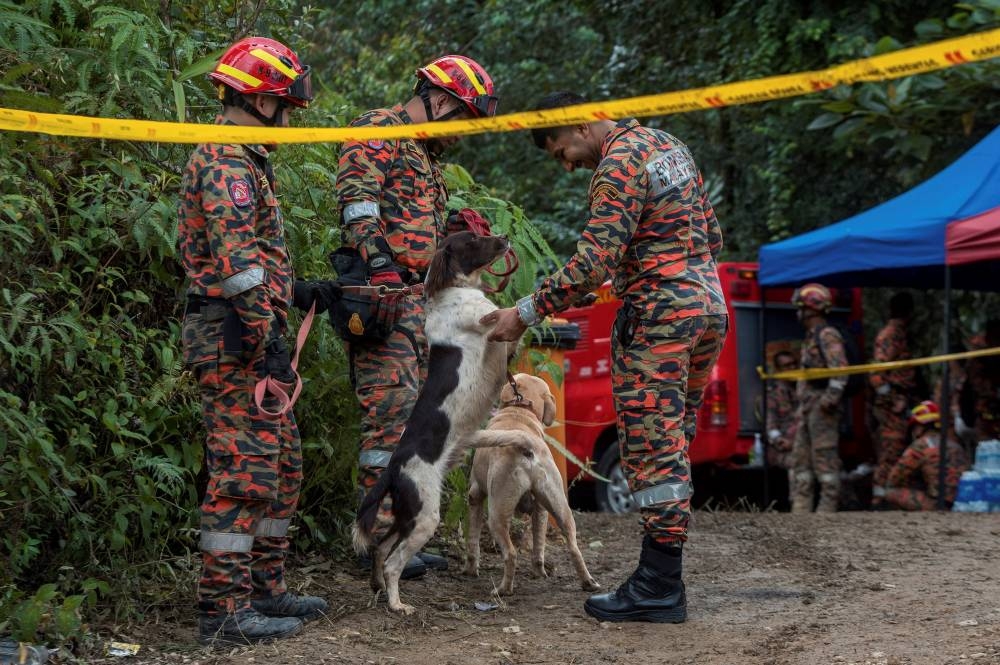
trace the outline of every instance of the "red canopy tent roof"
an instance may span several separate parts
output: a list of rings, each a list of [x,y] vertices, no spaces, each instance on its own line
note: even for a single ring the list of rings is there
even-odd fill
[[[987,260],[1000,259],[1000,206],[965,219],[953,221],[947,225],[945,243],[946,254],[945,258],[948,265],[958,265]]]

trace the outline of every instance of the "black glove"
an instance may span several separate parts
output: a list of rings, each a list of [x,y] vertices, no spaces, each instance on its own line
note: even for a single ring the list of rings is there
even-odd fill
[[[312,281],[296,280],[293,289],[293,300],[292,305],[304,312],[308,312],[315,301],[317,312],[323,312],[327,310],[341,297],[342,291],[338,283],[330,280],[322,280]]]
[[[265,348],[265,367],[268,375],[283,383],[290,384],[295,382],[295,374],[291,364],[290,356],[287,345],[282,337],[274,334]]]

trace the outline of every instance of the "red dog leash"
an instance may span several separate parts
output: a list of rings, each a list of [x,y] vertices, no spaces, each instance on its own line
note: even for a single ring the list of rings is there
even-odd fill
[[[295,350],[291,360],[291,366],[295,379],[294,383],[287,383],[279,381],[269,375],[257,382],[254,392],[255,403],[260,413],[265,417],[271,419],[278,419],[291,410],[298,398],[302,388],[302,380],[297,370],[299,354],[305,343],[315,315],[316,305],[314,301],[309,311],[305,316],[296,337]],[[278,411],[270,411],[263,406],[265,399],[269,394],[278,401]]]

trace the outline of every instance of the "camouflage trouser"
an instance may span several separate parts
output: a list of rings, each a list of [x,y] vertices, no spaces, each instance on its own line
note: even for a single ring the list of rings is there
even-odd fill
[[[802,412],[792,452],[792,460],[794,476],[794,486],[792,492],[792,512],[809,512],[813,511],[814,481],[818,480],[820,487],[820,502],[816,509],[819,512],[835,512],[838,505],[840,480],[839,475],[841,465],[838,448],[840,412],[829,413],[823,410],[819,403],[818,392],[802,400]]]
[[[236,356],[222,354],[221,321],[207,321],[200,313],[186,316],[183,329],[184,361],[192,368],[201,389],[203,421],[207,430],[206,459],[209,481],[201,507],[201,542],[203,568],[198,590],[199,607],[205,613],[232,612],[249,606],[250,596],[278,595],[285,590],[284,563],[288,546],[287,529],[296,509],[302,478],[302,463],[299,433],[291,412],[277,420],[262,417],[252,399],[255,383],[266,375],[262,355],[246,366]],[[277,403],[265,403],[265,408],[277,411]]]
[[[891,400],[880,400],[873,404],[872,411],[873,416],[877,423],[877,430],[874,438],[877,451],[877,465],[873,477],[873,484],[880,487],[884,487],[891,470],[906,448],[907,444],[906,436],[907,432],[907,412],[905,408],[899,413],[894,412]]]
[[[397,446],[408,418],[415,404],[420,387],[426,378],[429,348],[424,331],[424,312],[422,300],[411,296],[390,337],[382,344],[367,343],[353,344],[350,350],[355,391],[362,412],[358,488],[361,497],[374,484],[386,466],[393,451]],[[389,505],[387,498],[382,511],[383,517]]]
[[[922,490],[909,488],[888,488],[883,500],[892,506],[903,510],[912,511],[931,511],[936,509],[936,498],[931,496],[926,492]]]
[[[710,373],[721,351],[728,327],[728,317],[723,315],[689,317],[661,323],[636,321],[631,325],[616,323],[612,339],[612,376],[622,467],[641,513],[640,521],[646,532],[660,542],[680,545],[686,540],[692,492],[688,447],[695,436],[697,414]]]

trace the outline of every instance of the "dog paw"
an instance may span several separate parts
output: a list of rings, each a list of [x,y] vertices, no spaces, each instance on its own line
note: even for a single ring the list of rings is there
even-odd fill
[[[553,567],[551,566],[547,569],[544,563],[535,561],[537,562],[533,562],[532,569],[533,575],[536,577],[546,578],[549,577],[549,573],[553,571]]]
[[[592,578],[588,578],[588,579],[581,581],[581,586],[583,590],[588,591],[597,591],[601,589],[601,585],[597,581]]]
[[[479,578],[479,571],[478,566],[467,565],[463,570],[462,574],[466,576],[474,577]]]
[[[403,603],[399,603],[394,606],[390,605],[390,610],[408,616],[413,615],[416,610],[414,606],[407,604]]]

